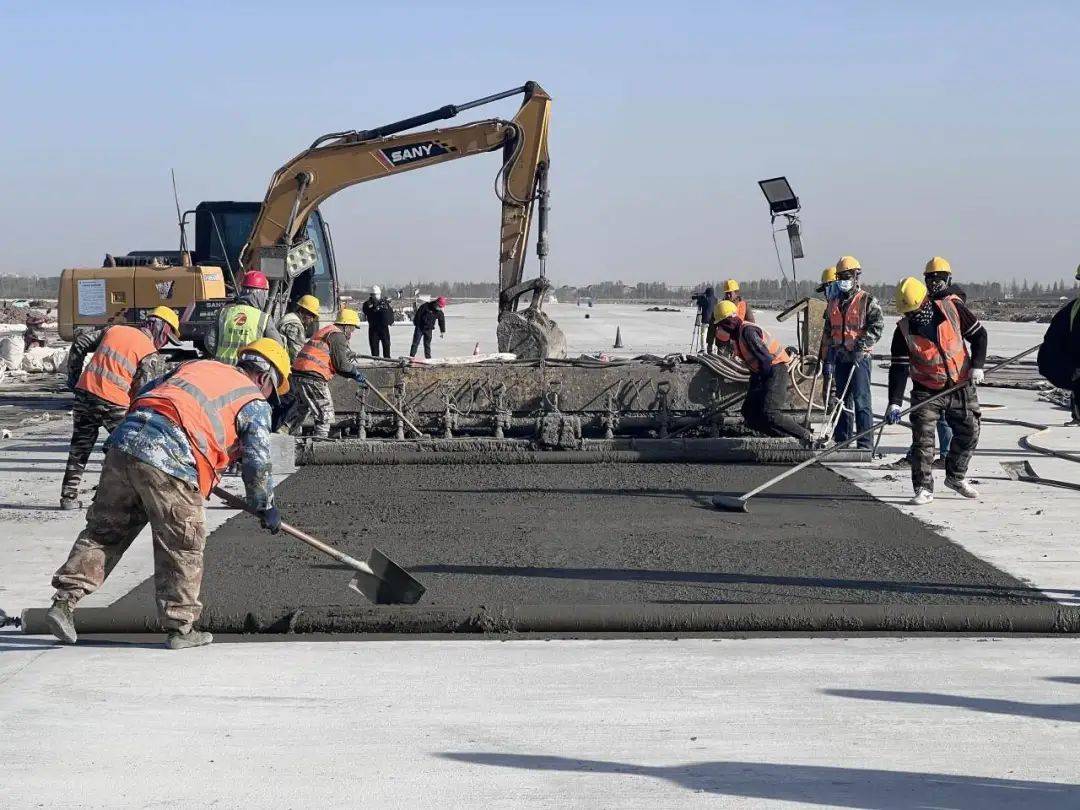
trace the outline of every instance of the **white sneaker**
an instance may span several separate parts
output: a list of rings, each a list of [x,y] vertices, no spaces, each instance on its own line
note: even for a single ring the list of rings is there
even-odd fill
[[[978,491],[974,489],[966,478],[952,478],[946,477],[944,482],[945,486],[955,491],[965,497],[973,499],[979,497]]]
[[[913,505],[926,505],[930,503],[934,500],[934,494],[930,491],[926,489],[918,489],[915,494],[910,500],[909,503]]]

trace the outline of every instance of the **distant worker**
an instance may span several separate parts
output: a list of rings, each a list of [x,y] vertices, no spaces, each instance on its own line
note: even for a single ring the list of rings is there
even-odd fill
[[[831,266],[826,268],[822,271],[820,284],[816,288],[816,292],[821,293],[827,301],[839,297],[839,289],[836,283],[837,279],[835,266]]]
[[[24,351],[28,351],[33,348],[43,347],[47,346],[47,336],[45,332],[44,326],[47,320],[46,314],[38,310],[29,310],[25,317],[24,324],[25,328],[24,335]]]
[[[705,288],[704,292],[694,295],[693,299],[696,303],[698,308],[697,321],[702,331],[702,337],[701,342],[702,350],[709,354],[713,353],[713,348],[715,344],[714,311],[718,300],[712,286]]]
[[[134,390],[138,390],[147,376],[144,363],[179,334],[179,318],[170,307],[158,306],[139,326],[113,325],[99,331],[85,331],[77,335],[69,352],[68,367],[68,387],[75,391],[72,410],[73,428],[67,464],[61,487],[61,508],[67,510],[79,508],[78,490],[101,427],[110,435],[126,416]],[[84,370],[84,359],[89,352],[93,355]]]
[[[756,323],[753,311],[748,302],[741,295],[739,283],[734,279],[728,279],[724,284],[724,300],[730,301],[736,305],[739,317],[745,322]]]
[[[381,356],[385,358],[390,358],[390,328],[393,324],[395,319],[394,309],[390,301],[383,297],[381,289],[378,285],[372,287],[371,293],[363,305],[362,310],[364,317],[368,324],[368,337],[371,356],[377,357]]]
[[[445,319],[443,311],[447,301],[444,296],[440,296],[436,299],[422,304],[416,308],[413,319],[414,329],[410,351],[410,357],[415,357],[421,338],[423,339],[425,359],[431,359],[431,345],[434,327],[438,324],[440,332],[440,337],[445,337]]]
[[[285,349],[271,339],[261,339],[239,351],[235,367],[212,360],[192,360],[140,391],[132,403],[130,412],[109,439],[102,475],[84,528],[52,582],[56,592],[46,618],[51,631],[64,643],[76,643],[73,609],[80,600],[98,589],[148,521],[151,527],[154,556],[154,583],[159,619],[167,633],[166,645],[173,650],[210,644],[212,634],[193,629],[202,612],[200,597],[206,534],[204,502],[228,465],[240,461],[248,504],[259,514],[263,528],[275,533],[280,529],[280,518],[274,505],[270,447],[272,405],[288,388],[289,361]]]
[[[952,295],[934,299],[922,281],[909,276],[901,282],[896,291],[896,307],[901,316],[893,335],[889,379],[889,405],[885,418],[891,425],[899,421],[908,376],[912,381],[911,405],[915,406],[947,388],[963,385],[956,391],[910,413],[915,454],[912,459],[913,505],[924,505],[933,501],[934,430],[941,413],[954,433],[945,464],[945,485],[967,498],[979,496],[966,477],[969,464],[978,442],[981,414],[975,385],[981,384],[988,340],[986,331],[962,301]]]
[[[1080,295],[1064,306],[1054,315],[1046,332],[1038,353],[1038,365],[1040,374],[1057,387],[1071,391],[1071,415],[1073,424],[1080,424]],[[1080,282],[1080,267],[1078,267],[1075,278]]]
[[[809,446],[812,442],[812,433],[787,413],[789,376],[786,369],[791,357],[778,341],[757,325],[743,321],[734,302],[724,300],[719,302],[715,311],[717,340],[723,343],[731,342],[734,352],[751,372],[749,390],[742,407],[742,414],[748,426],[754,430],[773,437],[792,436]]]
[[[299,435],[304,420],[310,413],[314,418],[314,437],[326,438],[336,418],[328,383],[336,375],[353,379],[361,385],[365,383],[365,378],[356,365],[348,343],[359,323],[359,314],[353,309],[341,308],[334,323],[318,330],[299,353],[292,367],[292,392],[294,401],[284,419],[280,432]]]
[[[249,270],[243,276],[241,290],[234,303],[226,306],[220,311],[216,327],[215,340],[215,359],[235,365],[239,349],[262,337],[269,337],[281,343],[282,338],[268,313],[269,284],[265,275],[257,270]]]
[[[314,333],[318,327],[321,304],[314,295],[304,295],[297,300],[292,311],[283,316],[278,324],[278,330],[291,361],[294,361],[297,355]]]
[[[871,350],[881,337],[884,327],[884,316],[880,305],[870,293],[860,288],[861,264],[853,256],[842,256],[836,264],[836,298],[829,300],[827,305],[820,357],[825,366],[825,374],[833,378],[836,396],[844,398],[844,409],[838,422],[834,438],[839,442],[871,427],[874,421],[871,391]],[[872,450],[872,437],[868,435],[858,440],[857,447]],[[854,410],[854,421],[850,416]]]

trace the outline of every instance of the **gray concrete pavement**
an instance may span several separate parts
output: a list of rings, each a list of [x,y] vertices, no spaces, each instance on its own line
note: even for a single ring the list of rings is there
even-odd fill
[[[1080,806],[1075,752],[1080,736],[1080,671],[1076,638],[774,638],[661,641],[451,641],[227,643],[180,653],[123,644],[70,648],[0,634],[0,773],[7,807],[438,807],[681,808],[695,807],[1006,808],[1055,810]]]

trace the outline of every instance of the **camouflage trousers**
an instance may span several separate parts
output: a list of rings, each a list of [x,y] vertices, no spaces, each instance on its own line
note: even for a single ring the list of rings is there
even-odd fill
[[[73,419],[73,429],[68,458],[61,489],[61,497],[67,499],[77,499],[78,490],[90,456],[97,442],[100,428],[104,427],[108,436],[125,417],[127,409],[101,399],[82,390],[76,390],[72,409]]]
[[[913,488],[933,491],[933,480],[934,444],[937,422],[942,415],[954,434],[945,460],[946,476],[950,478],[962,478],[966,475],[971,458],[977,446],[980,432],[981,412],[975,387],[971,384],[915,411],[910,414],[913,437],[911,465]],[[933,392],[915,390],[910,400],[913,406],[929,398]]]
[[[290,379],[290,390],[294,398],[293,404],[286,415],[280,431],[299,436],[303,422],[310,413],[314,421],[313,435],[317,437],[328,437],[330,428],[335,420],[335,412],[328,384],[320,378],[304,375],[292,375]]]
[[[54,575],[52,584],[56,591],[55,598],[75,603],[101,586],[122,556],[147,523],[151,525],[154,559],[154,578],[158,615],[164,628],[186,631],[201,616],[202,608],[199,598],[203,573],[203,556],[206,534],[203,501],[200,493],[187,484],[115,448],[108,452],[94,500],[87,513],[87,525],[77,538],[65,563]]]

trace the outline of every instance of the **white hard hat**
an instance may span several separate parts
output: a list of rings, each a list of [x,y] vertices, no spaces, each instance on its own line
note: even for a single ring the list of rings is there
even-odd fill
[[[382,294],[381,286],[376,285],[372,287],[372,291],[373,295],[377,298],[381,298]]]

